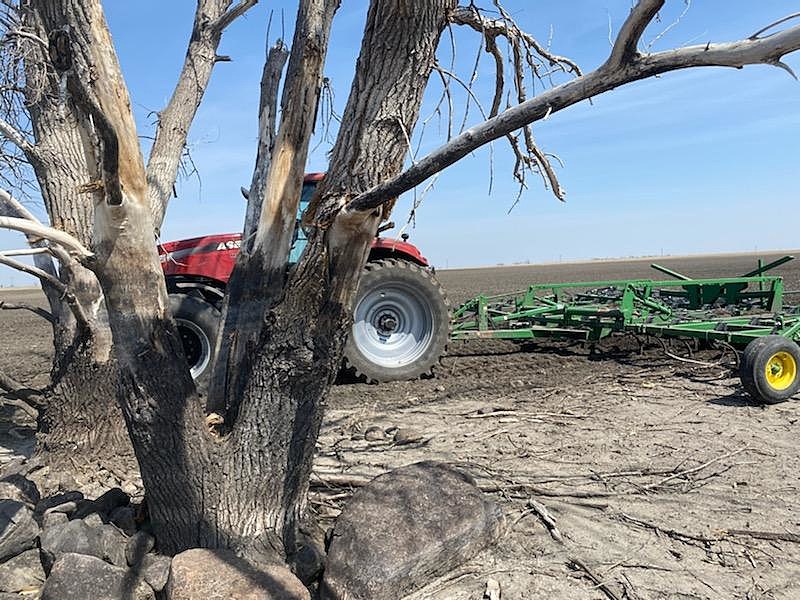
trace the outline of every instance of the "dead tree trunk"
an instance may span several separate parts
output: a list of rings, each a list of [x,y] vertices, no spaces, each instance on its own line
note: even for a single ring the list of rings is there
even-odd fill
[[[106,201],[96,206],[96,271],[104,291],[121,372],[119,397],[148,494],[149,505],[162,548],[169,552],[195,546],[228,547],[255,558],[281,547],[292,550],[297,522],[303,512],[314,447],[322,417],[322,406],[340,361],[348,307],[382,211],[342,215],[338,214],[348,199],[400,170],[407,147],[405,132],[413,128],[441,32],[453,2],[442,0],[410,3],[399,0],[376,0],[369,11],[366,36],[358,64],[358,75],[343,120],[342,133],[334,151],[335,165],[321,191],[314,217],[315,229],[308,249],[271,307],[264,309],[265,326],[249,356],[238,415],[228,436],[217,440],[209,434],[188,371],[173,357],[180,352],[180,343],[168,314],[165,290],[151,236],[152,228],[143,172],[132,147],[122,144],[131,122],[125,101],[111,92],[121,83],[112,50],[100,33],[89,27],[90,38],[70,39],[75,57],[92,59],[91,70],[98,77],[88,79],[89,65],[77,64],[68,89],[79,95],[75,103],[108,116],[106,123],[95,132],[100,139]],[[262,214],[259,236],[276,217],[290,210],[269,203]],[[301,2],[301,23],[307,14],[326,5],[322,1]],[[120,165],[118,180],[107,175],[109,160]],[[267,261],[287,261],[288,246],[278,259],[267,254]],[[295,186],[299,186],[302,172],[297,172]],[[108,152],[117,147],[116,161]]]
[[[97,478],[98,471],[136,473],[136,465],[125,425],[116,400],[118,372],[102,290],[95,274],[75,261],[62,261],[59,276],[75,296],[88,322],[78,324],[59,293],[53,293],[44,285],[53,317],[54,355],[51,383],[45,394],[47,401],[40,411],[37,455],[56,470],[67,470]],[[91,248],[94,234],[95,205],[105,200],[100,165],[86,147],[94,132],[85,107],[78,107],[60,87],[66,81],[56,69],[71,70],[73,55],[52,53],[63,31],[95,27],[104,44],[109,43],[99,4],[32,0],[20,4],[20,22],[26,33],[24,58],[25,98],[33,130],[33,143],[26,144],[27,154],[39,184],[51,224]],[[160,115],[147,176],[156,232],[175,182],[188,131],[218,58],[216,51],[225,28],[255,4],[257,0],[245,0],[232,7],[232,0],[198,0],[193,31],[184,65],[170,103]],[[54,66],[55,58],[66,62]],[[155,232],[150,243],[155,244]]]
[[[87,318],[87,323],[78,323],[59,294],[47,293],[54,320],[54,358],[47,403],[40,412],[37,454],[56,470],[67,469],[80,475],[95,474],[101,465],[129,469],[133,463],[133,454],[121,416],[114,402],[116,367],[111,348],[111,331],[108,326],[100,287],[95,275],[75,261],[61,263],[60,278],[71,289]],[[48,49],[39,44],[31,44],[25,59],[26,86],[25,93],[36,143],[36,157],[31,162],[40,186],[46,210],[53,226],[70,234],[86,246],[91,246],[95,202],[104,196],[93,183],[97,178],[97,165],[91,163],[84,147],[88,128],[73,104],[59,101],[59,83],[48,63]],[[22,10],[23,22],[27,29],[45,41],[49,32],[48,21],[53,15],[54,3],[33,1]]]

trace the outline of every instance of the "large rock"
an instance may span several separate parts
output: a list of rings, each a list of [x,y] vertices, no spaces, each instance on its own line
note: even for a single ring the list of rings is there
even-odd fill
[[[170,571],[171,557],[147,554],[137,566],[138,571],[145,581],[157,592],[163,590],[166,585]]]
[[[330,545],[320,597],[327,600],[395,600],[405,596],[466,561],[500,537],[505,524],[500,508],[480,491],[471,477],[449,465],[431,462],[422,462],[381,475],[354,494],[337,520]]]
[[[165,590],[167,600],[229,599],[246,600],[310,600],[310,593],[289,569],[281,565],[265,565],[257,569],[229,552],[220,550],[192,549],[175,556],[172,561],[169,576]]]
[[[40,543],[42,554],[42,562],[47,573],[60,556],[66,553],[74,553],[92,556],[121,567],[126,566],[125,551],[127,538],[111,525],[105,525],[98,527],[91,527],[81,520],[75,520],[48,528],[43,532],[40,538]]]
[[[125,551],[126,560],[128,565],[133,566],[140,563],[143,559],[155,546],[155,540],[152,535],[144,531],[139,531],[127,540]]]
[[[45,576],[40,559],[39,550],[34,548],[26,551],[0,564],[0,592],[18,592],[41,586],[44,581]]]
[[[33,511],[23,503],[15,500],[0,500],[0,562],[19,554],[34,547],[36,538],[39,534],[39,527],[35,520]]]
[[[112,600],[155,600],[155,594],[147,584],[125,569],[111,565],[96,557],[81,554],[67,553],[60,556],[54,564],[42,591],[41,600],[69,600],[73,599]]]

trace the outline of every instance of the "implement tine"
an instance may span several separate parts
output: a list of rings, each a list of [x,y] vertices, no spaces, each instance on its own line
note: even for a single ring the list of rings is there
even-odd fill
[[[692,278],[675,271],[663,266],[654,263],[649,265],[656,270],[679,280],[690,281]]]
[[[775,268],[790,261],[796,257],[788,255],[765,265],[759,265],[758,268],[743,275],[740,277],[753,277],[761,275],[767,271],[771,269]]]

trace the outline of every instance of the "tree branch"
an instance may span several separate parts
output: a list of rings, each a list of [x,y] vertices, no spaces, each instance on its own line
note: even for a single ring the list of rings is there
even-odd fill
[[[40,224],[39,220],[25,207],[8,192],[0,188],[0,216],[14,217],[24,219]],[[27,233],[26,238],[32,249],[46,251],[50,254],[56,256],[64,268],[73,269],[74,260],[61,246],[47,245],[38,237]],[[34,263],[38,268],[56,278],[58,275],[51,256],[46,256],[42,253],[36,253],[34,257]],[[52,294],[45,290],[52,307],[57,299]]]
[[[634,58],[638,54],[637,45],[647,27],[665,3],[665,0],[640,0],[631,10],[630,14],[621,28],[606,64],[610,68],[617,68]]]
[[[467,26],[480,33],[487,39],[495,39],[499,37],[504,37],[510,40],[516,39],[533,48],[537,54],[547,61],[552,66],[561,66],[567,72],[571,72],[580,75],[581,71],[577,63],[566,57],[555,54],[549,51],[532,36],[519,28],[508,19],[492,19],[480,14],[477,8],[473,6],[459,6],[450,13],[450,20],[453,24]]]
[[[4,399],[3,402],[9,404],[19,407],[33,418],[38,418],[38,410],[30,404],[38,405],[42,394],[36,390],[29,388],[11,377],[0,371],[0,387],[8,393],[18,399],[16,402],[12,400]]]
[[[6,190],[0,189],[0,216],[16,217],[30,220],[39,224],[39,220],[26,208],[8,192]]]
[[[19,231],[27,235],[49,240],[62,246],[78,258],[83,261],[93,258],[93,253],[87,249],[75,238],[64,232],[29,219],[10,217],[0,217],[0,228],[5,228]]]
[[[209,83],[214,66],[219,60],[217,53],[222,32],[231,22],[255,5],[258,0],[242,1],[232,8],[225,10],[232,0],[199,0],[195,14],[192,37],[189,43],[181,71],[168,104],[159,114],[153,143],[151,147],[146,170],[148,189],[155,230],[159,232],[170,197],[173,192],[182,158],[185,152],[188,133]]]
[[[69,306],[79,326],[83,328],[89,328],[89,321],[82,307],[75,296],[71,293],[66,285],[54,276],[36,267],[30,266],[0,254],[0,264],[33,276],[41,280],[43,284],[50,286],[55,290],[60,293]]]
[[[62,294],[67,292],[67,286],[55,277],[36,267],[28,265],[8,257],[0,252],[0,264],[38,278],[44,283],[52,287]]]
[[[284,67],[289,56],[289,52],[282,40],[278,40],[268,51],[262,74],[260,93],[259,128],[259,140],[256,163],[249,191],[243,234],[242,251],[248,251],[252,246],[252,238],[256,231],[262,208],[267,177],[271,161],[271,156],[276,134],[276,125],[278,102],[278,89]]]
[[[404,172],[361,194],[347,205],[347,211],[362,211],[371,210],[409,190],[481,146],[572,105],[626,84],[670,71],[701,66],[723,66],[737,68],[753,64],[767,64],[784,67],[781,58],[785,55],[800,49],[800,26],[796,26],[764,38],[749,39],[726,43],[691,46],[642,56],[637,54],[621,65],[610,59],[596,70],[546,91],[527,101],[508,109],[497,116],[469,129],[419,160]],[[635,38],[642,23],[635,27],[632,23],[619,34],[627,39]],[[639,16],[641,4],[653,9],[653,0],[643,0],[633,11]],[[627,46],[615,43],[615,48]]]
[[[31,164],[40,164],[42,161],[41,155],[36,146],[27,139],[23,133],[5,120],[0,119],[0,134],[20,149]]]
[[[224,13],[212,26],[213,31],[218,35],[222,33],[231,23],[244,14],[251,8],[257,4],[258,0],[240,0],[240,2]]]
[[[55,323],[55,319],[50,312],[42,308],[30,305],[10,303],[0,300],[0,310],[27,310],[41,317],[51,323]]]

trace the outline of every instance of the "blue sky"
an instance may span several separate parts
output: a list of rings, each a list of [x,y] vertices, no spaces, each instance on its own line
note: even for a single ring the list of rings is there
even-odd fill
[[[554,115],[534,128],[542,149],[559,155],[566,165],[557,168],[568,199],[561,204],[532,177],[517,207],[507,214],[517,195],[510,152],[502,143],[476,153],[441,174],[420,208],[410,237],[439,268],[531,261],[538,262],[604,257],[788,249],[800,247],[796,237],[797,180],[800,137],[800,84],[780,69],[758,66],[740,70],[710,69],[684,71],[627,86]],[[233,62],[219,64],[188,140],[200,175],[179,181],[163,230],[164,240],[240,229],[245,207],[238,188],[249,183],[255,155],[258,90],[268,15],[273,10],[271,36],[280,35],[282,20],[290,40],[295,9],[293,3],[264,1],[228,30],[219,53],[232,56]],[[159,0],[105,0],[105,10],[131,95],[141,136],[152,134],[152,113],[166,104],[184,55],[195,4],[189,0],[166,2]],[[631,6],[631,0],[575,0],[570,2],[507,0],[505,6],[524,28],[546,42],[552,34],[552,50],[575,59],[585,72],[599,65],[609,52],[609,23],[615,33]],[[681,45],[745,38],[766,24],[798,10],[798,0],[695,0],[681,22],[653,45],[653,51]],[[336,111],[340,113],[347,98],[367,5],[366,1],[345,0],[336,18],[325,72],[334,86]],[[470,31],[456,31],[456,69],[467,78],[480,42]],[[669,0],[661,22],[653,25],[643,38],[648,44],[684,10],[683,0]],[[489,105],[494,77],[489,59],[482,57],[476,93]],[[443,142],[446,129],[433,118],[421,143],[422,152]],[[307,170],[325,170],[329,144],[317,139]],[[412,194],[406,195],[392,217],[399,225],[406,221]],[[23,240],[14,234],[0,232],[0,248],[20,247]],[[25,284],[23,276],[0,269],[0,285]],[[422,117],[430,115],[441,88],[432,84]],[[442,45],[441,62],[450,65],[449,39]],[[800,55],[786,60],[800,73]],[[463,105],[464,95],[456,91],[456,105]],[[473,107],[468,123],[480,118]]]

